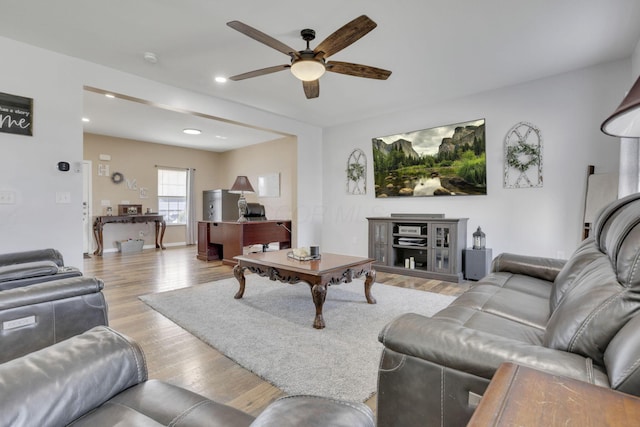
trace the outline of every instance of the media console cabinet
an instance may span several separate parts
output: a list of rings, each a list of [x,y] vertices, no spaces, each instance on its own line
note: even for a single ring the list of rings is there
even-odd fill
[[[389,217],[371,217],[367,218],[369,226],[369,244],[368,257],[375,259],[374,266],[376,270],[386,272],[460,283],[463,279],[463,251],[467,243],[467,218],[446,218],[440,214],[393,214]]]

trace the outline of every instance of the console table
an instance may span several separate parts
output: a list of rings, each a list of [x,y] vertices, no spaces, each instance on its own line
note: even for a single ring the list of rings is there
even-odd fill
[[[163,239],[166,228],[166,223],[162,215],[154,214],[136,214],[134,215],[100,216],[97,216],[93,225],[94,236],[97,244],[97,248],[94,252],[94,255],[102,256],[103,252],[103,226],[110,223],[142,223],[155,222],[155,242],[156,248],[165,249],[163,245]]]
[[[603,387],[580,381],[547,373],[542,371],[511,363],[504,363],[499,367],[485,392],[468,425],[472,427],[503,426],[564,426],[623,426],[636,425],[640,419],[640,398]]]
[[[243,254],[243,247],[258,244],[267,244],[275,242],[280,243],[280,249],[290,248],[291,242],[291,220],[261,220],[244,222],[228,221],[215,222],[203,221],[198,222],[198,259],[208,261],[221,258],[224,264],[233,265],[237,264],[235,257]]]

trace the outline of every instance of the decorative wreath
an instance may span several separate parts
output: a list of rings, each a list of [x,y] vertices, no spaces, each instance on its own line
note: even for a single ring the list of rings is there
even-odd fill
[[[521,140],[518,144],[507,147],[506,159],[509,166],[514,168],[522,172],[524,172],[531,167],[539,164],[540,158],[540,147],[527,144]],[[520,159],[528,159],[526,162]]]
[[[112,174],[111,179],[114,184],[119,184],[123,182],[124,178],[123,174],[119,172],[116,172]]]

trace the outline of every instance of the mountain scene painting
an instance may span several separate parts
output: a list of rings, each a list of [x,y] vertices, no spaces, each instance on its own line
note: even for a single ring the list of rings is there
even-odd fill
[[[472,121],[372,139],[374,167],[375,193],[377,198],[394,197],[403,197],[477,195],[486,195],[486,164],[485,119]]]

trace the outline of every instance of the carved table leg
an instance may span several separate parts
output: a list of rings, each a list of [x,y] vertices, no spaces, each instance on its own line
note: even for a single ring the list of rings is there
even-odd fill
[[[316,315],[314,320],[313,327],[317,329],[324,329],[325,325],[322,314],[323,305],[326,297],[327,286],[322,284],[313,285],[311,290],[313,299],[316,309]]]
[[[93,229],[97,247],[95,251],[94,250],[94,255],[102,256],[103,254],[103,224],[101,223],[96,222],[94,225]]]
[[[375,281],[376,275],[376,271],[372,269],[366,272],[366,278],[364,284],[364,290],[366,299],[369,304],[376,304],[376,300],[371,294],[371,288]]]
[[[155,225],[156,231],[155,235],[156,237],[156,248],[165,249],[164,245],[163,244],[163,240],[166,228],[166,223],[163,219],[161,222],[156,221]]]
[[[245,290],[245,284],[246,280],[244,274],[244,267],[240,267],[240,265],[239,264],[234,267],[233,272],[236,279],[238,280],[239,284],[239,290],[234,296],[235,299],[239,299],[242,298]]]

